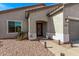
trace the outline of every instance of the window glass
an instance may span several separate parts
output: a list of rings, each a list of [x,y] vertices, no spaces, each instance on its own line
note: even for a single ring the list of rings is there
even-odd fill
[[[15,22],[9,21],[8,24],[8,32],[15,32]]]
[[[12,32],[10,33],[15,32],[20,32],[21,30],[21,22],[9,21],[8,22],[8,32]]]
[[[21,22],[15,22],[15,24],[16,32],[20,32],[21,30]]]

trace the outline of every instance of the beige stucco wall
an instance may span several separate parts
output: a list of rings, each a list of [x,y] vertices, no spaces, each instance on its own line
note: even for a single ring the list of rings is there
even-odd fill
[[[13,20],[18,21],[16,20],[22,21],[22,31],[27,32],[27,22],[25,18],[25,11],[30,10],[28,9],[40,8],[45,6],[41,5],[39,6],[30,7],[25,9],[15,11],[9,12],[2,14],[0,14],[0,38],[14,38],[16,35],[16,33],[7,33],[8,29],[7,31],[8,28],[7,27],[7,21],[9,20]]]
[[[64,17],[69,16],[75,17],[79,18],[79,3],[74,4],[76,3],[74,3],[72,4],[64,5]]]
[[[47,27],[47,23],[45,21],[43,24],[43,36],[46,37]]]
[[[51,25],[53,24],[51,19],[49,19],[51,18],[47,16],[48,13],[53,10],[53,7],[50,8],[41,10],[38,10],[30,13],[30,17],[29,22],[30,20],[29,24],[30,22],[29,27],[29,39],[33,39],[31,38],[36,39],[37,38],[36,34],[37,36],[36,31],[36,21],[42,21],[47,22],[47,31],[43,33],[46,33],[46,37],[48,37],[50,33],[54,32],[53,31],[53,27]],[[51,37],[52,39],[52,36]]]
[[[54,26],[54,31],[56,32],[53,32],[54,36],[53,34],[53,39],[62,41],[63,42],[64,42],[64,38],[63,31],[63,12],[61,12],[57,14],[52,16],[52,18]]]
[[[26,22],[27,24],[25,17],[25,13],[22,9],[21,11],[12,12],[4,14],[1,14],[0,17],[0,31],[1,35],[0,33],[0,38],[11,38],[17,35],[14,33],[10,33],[6,32],[8,31],[7,24],[8,26],[7,22],[8,20],[12,20],[19,21],[17,20],[22,21],[22,30],[26,32],[27,31],[27,27]]]
[[[78,26],[77,25],[78,25],[78,22],[72,21],[70,19],[69,24],[67,25],[67,24],[66,22],[65,19],[68,16],[77,18],[76,17],[79,18],[79,4],[77,3],[76,4],[66,4],[66,5],[64,5],[64,39],[65,41],[69,41],[71,39],[71,37],[77,38],[78,35],[77,34],[79,33],[79,31],[78,31]],[[76,35],[73,34],[73,33],[76,33]],[[71,32],[73,32],[71,33]],[[75,19],[74,20],[75,20]],[[74,31],[75,31],[75,32]],[[77,31],[77,32],[76,32]]]

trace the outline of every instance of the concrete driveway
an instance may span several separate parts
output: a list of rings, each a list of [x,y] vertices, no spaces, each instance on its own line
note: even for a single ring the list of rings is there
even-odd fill
[[[52,52],[57,56],[60,56],[60,53],[64,53],[66,57],[67,56],[79,56],[79,48],[78,44],[76,45],[75,43],[73,48],[72,46],[71,48],[70,44],[65,44],[59,45],[55,42],[52,40],[46,40],[48,49]],[[44,46],[44,42],[42,41],[41,42]],[[53,48],[50,48],[51,47]]]
[[[16,39],[0,39],[0,56],[53,56],[54,54],[47,49],[45,49],[43,45],[38,41],[32,41],[26,40],[20,41],[16,41]]]

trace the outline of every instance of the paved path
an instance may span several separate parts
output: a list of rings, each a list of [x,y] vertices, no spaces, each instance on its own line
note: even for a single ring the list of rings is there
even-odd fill
[[[60,53],[63,53],[67,56],[79,56],[79,47],[75,47],[71,48],[70,45],[66,46],[62,45],[59,45],[52,40],[48,40],[46,41],[47,43],[47,47],[50,47],[48,49],[52,52],[57,56],[60,56]],[[44,46],[44,41],[42,41],[41,42]],[[50,48],[51,47],[53,48]]]
[[[53,53],[46,49],[44,47],[39,41],[28,41],[30,40],[17,41],[14,39],[7,39],[3,40],[4,39],[0,40],[0,56],[50,56],[55,55]]]

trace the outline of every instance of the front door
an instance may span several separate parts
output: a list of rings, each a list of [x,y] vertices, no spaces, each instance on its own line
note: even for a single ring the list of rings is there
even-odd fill
[[[43,36],[43,24],[41,23],[37,23],[37,36]]]

